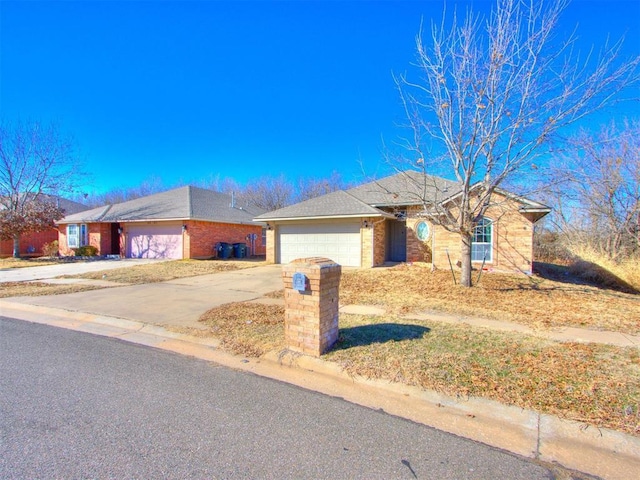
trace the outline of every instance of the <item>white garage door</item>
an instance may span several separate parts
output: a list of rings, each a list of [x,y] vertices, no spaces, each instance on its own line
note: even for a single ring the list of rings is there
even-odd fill
[[[337,224],[312,224],[284,225],[279,227],[279,263],[286,264],[297,258],[314,257],[326,257],[343,266],[361,266],[361,250],[360,227],[359,223],[339,223]]]
[[[163,225],[140,225],[138,226],[129,226],[127,233],[127,256],[131,258],[179,259],[181,259],[183,254],[182,237],[182,229],[180,225],[165,226]]]

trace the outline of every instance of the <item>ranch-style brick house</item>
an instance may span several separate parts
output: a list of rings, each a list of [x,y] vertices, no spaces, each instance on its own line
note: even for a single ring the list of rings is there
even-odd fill
[[[173,259],[210,258],[216,255],[216,245],[222,242],[230,244],[241,243],[246,244],[247,255],[264,255],[263,226],[251,220],[263,211],[257,208],[239,204],[229,195],[191,186],[179,188],[116,204],[103,206],[68,216],[57,222],[60,255],[74,255],[74,249],[86,245],[93,245],[100,255],[116,255],[126,258],[160,258]]]
[[[374,267],[390,262],[431,262],[435,268],[449,268],[449,260],[454,267],[460,259],[460,237],[428,221],[424,215],[424,199],[431,203],[454,208],[459,188],[455,182],[413,171],[406,171],[347,190],[338,191],[257,216],[254,220],[267,223],[267,261],[284,264],[297,258],[312,257],[326,257],[344,266],[363,267]],[[531,273],[533,264],[533,225],[551,210],[543,204],[497,189],[490,207],[476,229],[472,246],[473,266],[503,271],[516,271]]]

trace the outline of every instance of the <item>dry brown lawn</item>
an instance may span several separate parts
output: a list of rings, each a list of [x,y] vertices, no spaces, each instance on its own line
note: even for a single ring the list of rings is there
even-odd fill
[[[640,352],[635,348],[623,348],[592,344],[558,343],[533,337],[456,325],[446,325],[433,322],[411,322],[393,317],[381,318],[342,315],[341,320],[340,341],[335,349],[325,356],[327,360],[336,362],[351,374],[403,383],[462,397],[474,396],[487,398],[508,404],[640,436]]]
[[[552,342],[540,338],[473,327],[405,319],[402,314],[436,311],[516,322],[539,328],[571,326],[636,333],[640,331],[640,296],[588,285],[533,276],[485,273],[476,287],[469,290],[453,284],[451,272],[431,270],[421,265],[402,265],[391,268],[343,271],[339,301],[344,305],[353,304],[378,305],[388,312],[380,317],[341,314],[340,319],[340,342],[324,359],[338,363],[350,374],[408,384],[460,397],[477,396],[582,422],[589,425],[610,428],[640,436],[640,351],[635,348],[622,348],[603,345]],[[247,304],[227,304],[212,310],[200,319],[221,342],[221,346],[235,354],[258,357],[268,351],[284,349],[284,310],[282,306]],[[283,296],[280,290],[269,295],[273,299]]]
[[[222,348],[235,354],[253,357],[258,357],[272,350],[280,350],[284,348],[284,306],[276,305],[268,305],[249,303],[230,303],[210,310],[203,315],[199,321],[209,326],[211,334],[220,340]]]
[[[181,278],[197,276],[258,266],[265,262],[250,260],[175,260],[162,262],[97,272],[93,272],[75,276],[68,276],[68,278],[101,279],[119,283],[135,284],[156,283]]]
[[[349,374],[413,385],[464,398],[471,396],[487,398],[508,404],[640,436],[640,352],[634,348],[623,348],[592,344],[556,343],[535,337],[499,332],[473,327],[403,319],[395,316],[374,317],[342,314],[340,318],[340,338],[336,347],[322,358],[337,363]],[[209,332],[221,341],[221,347],[239,355],[258,357],[269,351],[284,350],[284,310],[283,306],[242,303],[234,303],[218,307],[206,313],[200,320],[211,328]]]
[[[74,284],[60,285],[62,284],[53,284],[42,282],[4,282],[0,284],[0,298],[23,296],[40,296],[66,294],[97,289],[102,287],[88,285]]]
[[[478,285],[469,289],[454,285],[450,271],[439,271],[431,272],[429,268],[415,264],[385,268],[347,271],[343,273],[340,289],[340,301],[342,305],[357,304],[376,305],[386,308],[389,313],[401,314],[430,311],[437,311],[466,316],[482,317],[519,323],[538,328],[568,326],[633,333],[640,333],[640,295],[620,292],[588,285],[556,281],[537,276],[491,273],[483,274]]]
[[[11,258],[0,258],[0,270],[4,269],[23,268],[28,267],[41,266],[52,265],[60,263],[60,261],[56,259],[52,258],[38,257],[40,258],[18,258],[18,259],[10,257]]]

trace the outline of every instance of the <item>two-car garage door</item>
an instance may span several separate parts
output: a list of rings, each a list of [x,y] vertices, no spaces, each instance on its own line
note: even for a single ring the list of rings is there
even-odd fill
[[[360,227],[359,223],[296,224],[288,225],[279,225],[277,243],[279,255],[278,261],[283,264],[288,263],[298,258],[313,257],[326,257],[343,266],[361,266],[361,244]]]

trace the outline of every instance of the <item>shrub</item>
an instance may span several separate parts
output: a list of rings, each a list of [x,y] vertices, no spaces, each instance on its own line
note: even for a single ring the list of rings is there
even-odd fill
[[[79,247],[75,249],[74,250],[74,254],[77,256],[97,256],[98,252],[97,248],[94,246],[90,245],[86,245],[86,246]]]
[[[59,244],[57,240],[55,240],[51,242],[43,245],[42,249],[44,257],[51,257],[58,256],[59,254]]]
[[[556,264],[565,265],[569,264],[574,260],[574,256],[564,244],[561,236],[556,232],[545,230],[534,230],[534,257],[536,262],[552,263]]]

